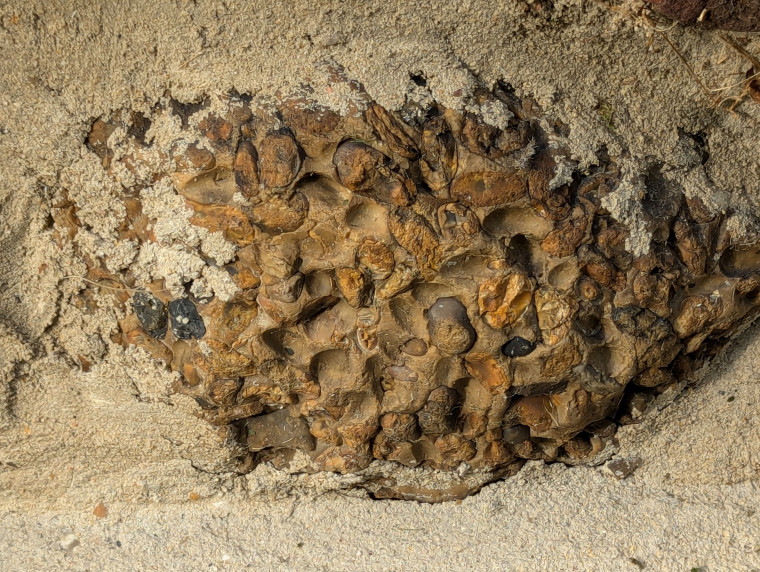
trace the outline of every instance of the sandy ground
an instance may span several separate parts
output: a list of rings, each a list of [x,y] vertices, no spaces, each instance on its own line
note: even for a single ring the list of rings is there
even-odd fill
[[[643,171],[658,164],[686,189],[720,206],[730,203],[752,210],[760,204],[759,105],[747,100],[732,113],[711,107],[711,98],[737,91],[704,93],[662,36],[623,11],[588,2],[347,3],[294,1],[270,6],[263,2],[117,2],[100,4],[65,2],[0,2],[0,205],[0,568],[11,570],[318,569],[331,570],[665,570],[760,570],[760,524],[758,516],[760,329],[751,327],[709,371],[699,386],[620,432],[619,458],[636,460],[641,467],[621,481],[602,468],[530,464],[518,475],[461,502],[438,505],[373,501],[350,489],[352,477],[293,477],[262,466],[249,475],[239,475],[221,436],[193,415],[195,405],[170,393],[170,377],[138,352],[126,352],[101,338],[109,315],[88,319],[62,302],[77,263],[53,248],[48,215],[62,184],[62,174],[86,153],[82,145],[91,119],[124,105],[147,111],[167,90],[185,102],[233,88],[263,97],[310,82],[320,96],[325,59],[344,66],[383,106],[398,107],[411,88],[409,73],[424,74],[437,100],[455,107],[475,82],[509,81],[521,95],[533,95],[549,115],[567,124],[577,160],[591,162],[603,148]],[[672,28],[667,35],[708,89],[733,85],[749,67],[719,36]],[[702,136],[710,155],[704,164],[685,155],[678,141],[684,132]],[[733,35],[749,52],[760,54],[759,36]],[[93,359],[93,369],[84,372],[70,356],[83,353]],[[635,223],[636,197],[620,205]]]

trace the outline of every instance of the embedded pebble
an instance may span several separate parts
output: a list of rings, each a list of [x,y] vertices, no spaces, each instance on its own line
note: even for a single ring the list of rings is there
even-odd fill
[[[518,336],[516,336],[502,346],[501,352],[508,357],[523,357],[532,353],[536,346],[535,343]]]
[[[141,325],[152,338],[161,339],[165,336],[168,327],[167,310],[166,305],[159,299],[146,291],[137,291],[133,297],[133,309],[139,320]]]
[[[206,331],[203,319],[198,312],[196,306],[189,298],[185,297],[169,302],[168,308],[171,321],[172,334],[179,339],[199,339],[203,337]]]
[[[432,342],[441,352],[451,355],[462,353],[470,349],[476,340],[476,333],[469,320],[465,306],[457,298],[447,297],[438,299],[428,310],[428,331]]]
[[[505,442],[512,445],[517,445],[525,441],[530,439],[530,429],[524,425],[517,425],[510,427],[505,427],[502,432],[502,435]]]

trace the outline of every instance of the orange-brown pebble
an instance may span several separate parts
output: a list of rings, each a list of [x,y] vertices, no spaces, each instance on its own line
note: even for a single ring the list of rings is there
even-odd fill
[[[98,518],[104,518],[108,516],[108,510],[102,502],[98,502],[93,510],[93,514]]]

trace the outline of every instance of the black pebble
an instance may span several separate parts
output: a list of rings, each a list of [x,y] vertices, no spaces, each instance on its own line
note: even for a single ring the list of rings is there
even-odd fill
[[[175,337],[179,339],[202,338],[205,333],[205,325],[194,304],[189,298],[183,298],[171,301],[168,306],[171,323],[172,331]]]
[[[148,334],[154,338],[160,339],[164,337],[167,331],[168,322],[166,314],[166,306],[162,301],[146,291],[137,291],[133,297],[133,308],[142,327],[146,330]]]
[[[521,357],[529,355],[535,348],[535,343],[529,341],[521,337],[515,337],[502,346],[502,353],[508,357]]]

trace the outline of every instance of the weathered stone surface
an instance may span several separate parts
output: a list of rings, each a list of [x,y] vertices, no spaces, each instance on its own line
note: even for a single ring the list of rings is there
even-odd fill
[[[283,447],[311,451],[315,449],[315,440],[309,431],[309,427],[304,418],[291,415],[291,411],[287,409],[282,409],[272,413],[256,416],[249,419],[246,424],[248,448],[252,451],[258,451],[271,447]]]
[[[467,173],[459,176],[452,183],[451,198],[467,206],[485,207],[507,205],[517,201],[525,195],[528,189],[528,182],[520,173],[508,171],[504,172],[487,171]]]
[[[259,150],[260,178],[262,184],[267,187],[286,187],[294,180],[301,167],[301,151],[291,132],[287,129],[283,128],[266,136],[261,142]],[[250,180],[254,180],[252,174]]]
[[[158,150],[167,170],[150,175],[174,184],[161,199],[190,207],[183,220],[156,219],[141,195],[126,189],[120,239],[133,243],[140,254],[118,274],[107,275],[137,290],[130,304],[122,291],[113,298],[124,310],[118,341],[139,346],[178,374],[177,390],[196,399],[209,423],[233,426],[254,459],[285,467],[298,453],[307,471],[360,472],[374,460],[445,470],[483,469],[494,478],[513,471],[524,458],[584,463],[599,453],[618,423],[634,422],[657,394],[688,380],[760,307],[760,224],[738,210],[714,211],[677,191],[641,211],[650,241],[643,251],[629,248],[635,231],[606,210],[604,197],[620,189],[619,166],[609,157],[590,174],[569,160],[556,135],[542,132],[541,109],[500,93],[477,91],[474,103],[495,105],[497,95],[511,112],[496,127],[477,114],[433,105],[409,125],[368,97],[365,108],[346,116],[299,100],[283,99],[274,115],[225,101],[230,112],[208,112],[201,121],[183,127],[187,135]],[[115,166],[143,174],[148,167],[145,140],[130,135],[115,154],[108,139],[130,113],[97,119],[86,142],[110,177]],[[389,481],[371,485],[376,496],[441,500],[474,492],[453,486],[443,494]],[[81,228],[74,209],[56,213],[57,240],[75,243]],[[573,176],[557,183],[554,170],[560,159]],[[105,276],[97,261],[84,260],[93,279]],[[96,301],[82,293],[81,304],[92,308]]]
[[[458,164],[455,140],[448,125],[442,115],[430,119],[423,125],[421,141],[422,155],[420,162],[421,175],[424,181],[437,196],[445,199],[445,191],[457,172]]]

